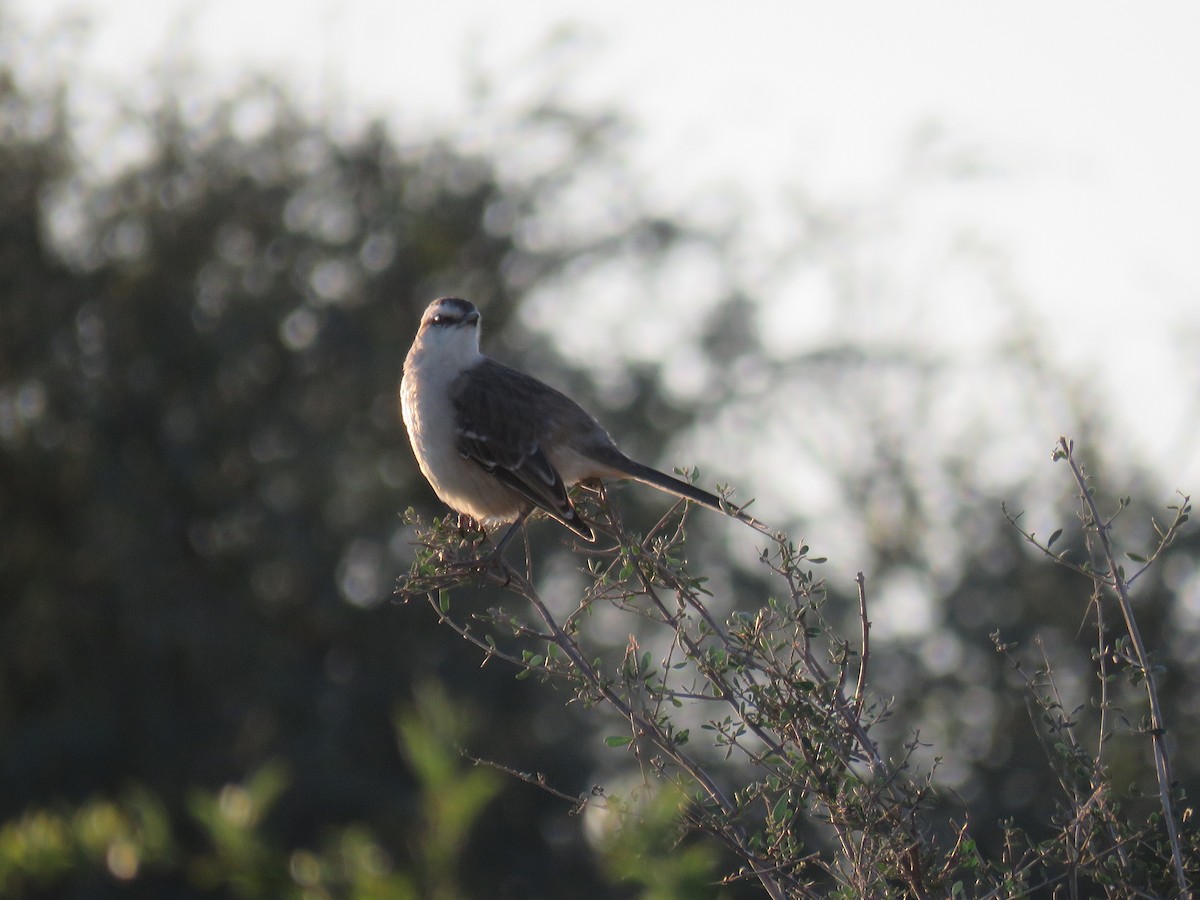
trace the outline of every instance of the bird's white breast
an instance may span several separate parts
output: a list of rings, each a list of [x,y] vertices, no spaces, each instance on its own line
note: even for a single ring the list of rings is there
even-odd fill
[[[456,358],[444,352],[433,353],[415,344],[406,361],[400,391],[401,412],[420,468],[440,499],[455,510],[484,523],[514,520],[519,514],[523,505],[519,498],[478,465],[462,456],[457,449],[457,429],[456,414],[451,398],[452,387],[461,373],[483,359],[477,353],[472,361]]]

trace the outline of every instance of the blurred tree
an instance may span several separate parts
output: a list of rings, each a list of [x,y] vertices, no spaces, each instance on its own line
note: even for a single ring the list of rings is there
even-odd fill
[[[617,233],[540,245],[524,238],[572,181],[602,163],[613,125],[540,106],[516,118],[530,140],[549,129],[561,152],[540,169],[501,180],[490,160],[462,153],[436,139],[399,143],[376,125],[340,138],[300,115],[282,92],[264,81],[208,105],[178,85],[145,116],[124,115],[111,128],[140,134],[142,152],[104,162],[112,177],[98,177],[88,157],[117,148],[77,148],[68,118],[70,85],[15,66],[0,73],[0,648],[0,819],[49,803],[81,804],[136,783],[161,798],[175,821],[188,821],[188,792],[235,782],[280,760],[291,774],[264,806],[265,826],[286,846],[313,846],[330,827],[365,821],[397,854],[412,846],[414,779],[392,736],[391,716],[416,680],[442,679],[455,697],[471,696],[475,731],[489,735],[489,755],[539,760],[557,782],[586,784],[587,753],[564,710],[545,716],[536,686],[475,677],[476,662],[417,612],[387,605],[394,576],[410,559],[403,507],[438,508],[412,463],[393,399],[404,353],[425,302],[443,292],[465,293],[487,308],[491,333],[502,336],[516,296],[583,253],[597,258],[625,253],[643,228],[669,240],[662,222],[631,220]],[[485,835],[462,849],[474,875],[462,882],[479,895],[586,892],[587,848],[556,800],[512,783],[484,823]],[[185,828],[181,839],[203,850],[206,840]],[[553,362],[547,344],[524,352]]]

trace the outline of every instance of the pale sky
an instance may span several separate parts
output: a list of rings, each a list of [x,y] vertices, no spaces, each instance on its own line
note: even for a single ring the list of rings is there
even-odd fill
[[[314,104],[343,103],[402,123],[431,122],[452,133],[461,126],[466,55],[520,92],[532,52],[559,24],[577,24],[594,40],[563,90],[593,108],[620,108],[636,123],[627,153],[657,199],[670,206],[713,186],[729,186],[751,198],[754,216],[743,224],[750,241],[770,242],[782,185],[797,183],[832,199],[866,197],[886,186],[908,141],[922,123],[937,123],[952,141],[980,151],[1007,173],[993,187],[945,193],[916,225],[966,224],[1005,250],[1018,286],[1051,327],[1064,358],[1103,373],[1117,416],[1125,415],[1128,449],[1156,462],[1170,486],[1188,489],[1200,481],[1200,400],[1171,385],[1171,371],[1183,367],[1188,388],[1200,384],[1200,75],[1200,5],[1188,2],[941,2],[738,3],[612,1],[590,5],[531,0],[505,4],[476,0],[448,3],[274,0],[19,0],[13,5],[23,18],[40,23],[65,10],[89,10],[96,27],[80,66],[117,86],[136,84],[174,41],[212,68],[214,82],[230,84],[247,68],[276,71]]]

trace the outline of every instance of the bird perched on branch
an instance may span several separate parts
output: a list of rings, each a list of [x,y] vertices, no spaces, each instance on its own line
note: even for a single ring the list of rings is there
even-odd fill
[[[483,524],[515,523],[499,542],[500,549],[533,509],[541,509],[587,541],[595,540],[594,531],[574,507],[566,489],[588,479],[630,478],[739,519],[764,532],[764,525],[715,495],[629,458],[619,450],[608,432],[577,403],[540,380],[488,358],[480,352],[480,312],[470,301],[452,297],[435,300],[426,310],[405,362],[400,391],[401,411],[419,467],[440,499],[453,509]]]

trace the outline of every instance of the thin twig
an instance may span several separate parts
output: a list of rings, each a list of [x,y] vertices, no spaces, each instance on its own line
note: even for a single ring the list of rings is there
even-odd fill
[[[538,615],[554,636],[554,641],[566,654],[590,686],[632,726],[635,738],[631,746],[637,747],[637,738],[645,737],[691,777],[733,823],[736,818],[736,807],[703,766],[686,753],[653,721],[632,707],[621,698],[586,659],[573,639],[565,633],[529,581],[514,571],[511,585],[531,603]],[[765,869],[765,865],[749,846],[743,829],[735,824],[733,834],[742,856],[756,871],[764,888],[773,900],[785,900],[783,889]]]
[[[1105,583],[1115,592],[1145,687],[1149,705],[1152,745],[1160,796],[1177,883],[1182,895],[1187,896],[1190,890],[1183,859],[1171,790],[1172,782],[1168,752],[1165,740],[1166,725],[1160,705],[1155,676],[1134,613],[1126,581],[1116,560],[1108,535],[1108,524],[1102,520],[1083,471],[1073,457],[1073,443],[1062,437],[1059,445],[1079,488],[1081,497],[1089,512],[1092,533],[1097,536],[1109,570],[1109,577]]]
[[[861,647],[858,676],[855,689],[853,707],[855,719],[861,720],[862,711],[864,705],[868,666],[870,655],[870,643],[869,639],[871,624],[867,614],[867,604],[864,574],[860,571],[856,576],[855,580],[857,587],[859,606],[859,614],[861,633]]]

